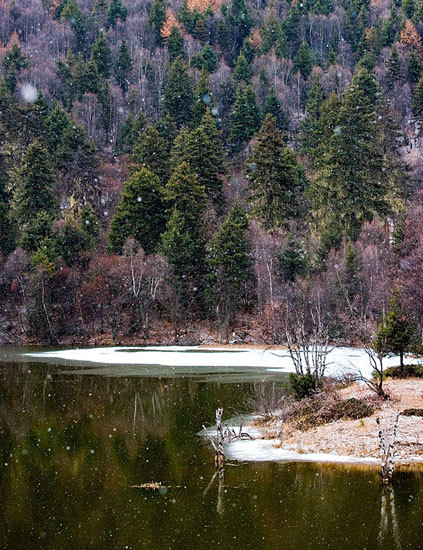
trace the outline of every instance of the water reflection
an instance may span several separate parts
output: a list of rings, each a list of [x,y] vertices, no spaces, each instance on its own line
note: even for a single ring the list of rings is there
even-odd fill
[[[195,436],[204,422],[213,421],[216,406],[221,405],[230,415],[242,412],[243,403],[253,389],[252,384],[205,382],[196,379],[116,377],[95,376],[79,373],[66,375],[59,365],[8,363],[0,369],[0,548],[62,549],[91,548],[207,549],[216,547],[231,549],[372,549],[422,548],[423,482],[420,473],[402,472],[393,490],[381,487],[377,472],[368,469],[304,464],[241,464],[215,473],[212,451]],[[145,491],[131,486],[153,481],[162,482],[168,491]]]

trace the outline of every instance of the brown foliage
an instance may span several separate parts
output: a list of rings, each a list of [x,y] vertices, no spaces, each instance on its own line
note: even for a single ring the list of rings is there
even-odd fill
[[[169,9],[166,12],[166,20],[163,25],[160,32],[161,36],[165,41],[170,37],[173,27],[177,27],[182,36],[184,34],[183,30],[181,25],[174,14],[173,10]]]
[[[203,12],[210,8],[215,12],[220,9],[222,4],[222,0],[188,0],[188,8],[192,11],[196,10],[202,12]]]

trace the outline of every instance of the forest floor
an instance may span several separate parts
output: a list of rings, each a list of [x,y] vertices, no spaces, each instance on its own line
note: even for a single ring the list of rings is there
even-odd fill
[[[353,398],[372,400],[374,415],[357,420],[341,420],[317,426],[304,431],[297,429],[295,421],[287,422],[283,425],[280,439],[277,439],[280,428],[275,419],[265,421],[257,419],[254,426],[255,440],[238,442],[231,451],[229,444],[229,457],[241,460],[255,460],[254,455],[259,460],[283,460],[290,457],[295,460],[295,454],[299,460],[336,461],[338,456],[340,462],[374,462],[379,459],[379,443],[376,419],[380,418],[382,427],[387,429],[387,444],[389,445],[397,410],[401,413],[406,409],[423,409],[423,380],[415,378],[390,380],[385,381],[385,389],[391,398],[387,400],[373,399],[374,394],[366,385],[354,384],[339,391],[340,397],[344,399]],[[416,416],[405,416],[400,413],[396,447],[398,464],[410,464],[423,463],[423,418]]]

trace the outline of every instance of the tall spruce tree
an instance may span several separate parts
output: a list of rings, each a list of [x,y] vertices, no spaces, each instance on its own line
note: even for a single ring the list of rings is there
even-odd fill
[[[321,118],[322,114],[322,108],[324,101],[324,91],[319,76],[316,75],[307,94],[306,111],[306,116],[300,125],[300,136],[303,150],[307,155],[312,165],[316,166],[321,159],[320,151],[318,151],[318,147],[321,143],[323,130]]]
[[[159,178],[145,167],[133,174],[125,184],[120,200],[110,224],[109,241],[109,250],[114,253],[121,254],[124,243],[128,237],[133,237],[141,246],[147,254],[155,253],[165,227],[165,220],[164,207],[162,201],[162,186]]]
[[[304,170],[291,149],[285,145],[284,136],[277,127],[275,118],[270,115],[267,115],[260,130],[256,135],[256,143],[253,149],[253,153],[249,160],[248,176],[250,181],[249,188],[249,199],[251,206],[251,216],[258,218],[266,229],[270,230],[285,226],[290,219],[298,215],[301,195],[305,188],[306,180]]]
[[[123,94],[126,95],[129,85],[129,74],[132,68],[132,60],[127,44],[125,40],[123,40],[120,45],[118,52],[118,56],[115,67],[115,77],[116,81],[121,89]]]
[[[272,115],[275,118],[278,129],[283,132],[287,132],[289,128],[289,121],[286,113],[282,106],[280,101],[273,87],[267,96],[263,111],[264,116],[268,114]]]
[[[105,78],[109,78],[112,64],[111,50],[108,44],[106,37],[101,30],[93,45],[91,52],[91,60],[95,63],[99,75]]]
[[[254,90],[250,85],[244,88],[241,84],[237,89],[236,97],[233,109],[230,115],[229,128],[229,136],[228,140],[232,149],[237,152],[245,146],[249,140],[259,128],[261,123],[261,115]]]
[[[53,185],[55,181],[55,176],[51,161],[47,151],[38,141],[34,141],[28,148],[23,158],[17,174],[17,180],[14,184],[13,209],[17,220],[22,226],[33,218],[41,211],[45,211],[53,216],[56,214],[58,205],[56,197],[53,190]]]
[[[140,136],[134,147],[132,158],[133,168],[138,171],[142,168],[146,168],[158,176],[163,186],[169,178],[169,153],[165,139],[161,136],[156,128],[149,126],[145,130]]]
[[[400,356],[400,365],[401,373],[404,373],[404,354],[411,349],[417,340],[417,326],[410,313],[401,303],[399,289],[395,288],[392,292],[392,295],[389,304],[389,310],[379,326],[376,335],[373,346],[378,353],[382,356],[389,354],[395,354]]]
[[[119,18],[122,22],[126,21],[127,15],[128,14],[127,9],[122,3],[122,0],[110,0],[109,7],[107,13],[107,21],[108,25],[114,28]]]
[[[371,220],[376,216],[387,215],[391,208],[391,202],[397,192],[398,182],[393,182],[386,172],[387,158],[393,151],[383,151],[383,117],[379,117],[377,112],[380,105],[380,93],[374,76],[365,69],[361,69],[354,77],[352,82],[342,96],[342,100],[336,112],[331,113],[327,120],[333,128],[323,128],[322,147],[322,157],[310,196],[315,217],[319,224],[327,246],[338,245],[343,236],[353,239],[357,238],[363,223]]]
[[[192,119],[192,107],[194,95],[192,83],[188,73],[187,66],[182,57],[180,55],[172,64],[169,71],[169,76],[167,85],[165,89],[164,98],[164,104],[165,108],[170,114],[179,128],[182,124],[189,125]]]
[[[212,239],[207,248],[206,262],[208,267],[207,284],[206,292],[213,312],[219,321],[226,328],[232,324],[236,312],[245,307],[250,294],[250,285],[253,279],[252,272],[251,252],[247,241],[246,234],[248,223],[244,208],[238,203],[236,203]]]
[[[182,36],[178,27],[175,24],[172,28],[170,35],[166,42],[170,60],[171,64],[177,57],[181,56],[183,58],[185,57],[184,40]]]
[[[216,126],[215,120],[211,114],[210,110],[207,110],[200,124],[197,128],[189,132],[183,127],[175,141],[172,153],[172,165],[175,167],[184,161],[188,162],[197,177],[198,184],[204,187],[207,197],[216,205],[220,208],[223,204],[222,181],[222,177],[225,173],[224,157],[224,153],[221,140],[221,133]]]

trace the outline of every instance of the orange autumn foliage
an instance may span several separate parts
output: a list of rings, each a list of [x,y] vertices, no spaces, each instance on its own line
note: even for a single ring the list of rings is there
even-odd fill
[[[160,35],[165,41],[171,34],[173,27],[177,27],[182,36],[183,34],[183,30],[181,25],[174,14],[173,10],[169,9],[166,12],[166,20],[163,25],[160,31]]]
[[[222,4],[222,0],[188,0],[187,4],[188,8],[192,11],[196,10],[201,12],[206,11],[209,7],[214,11],[219,10]]]
[[[420,36],[411,20],[407,20],[404,28],[401,32],[399,45],[400,47],[409,49],[415,52],[418,56],[422,57],[422,41]]]
[[[261,46],[262,41],[259,29],[258,28],[254,28],[249,37],[249,39],[250,43],[253,47],[258,48]]]

